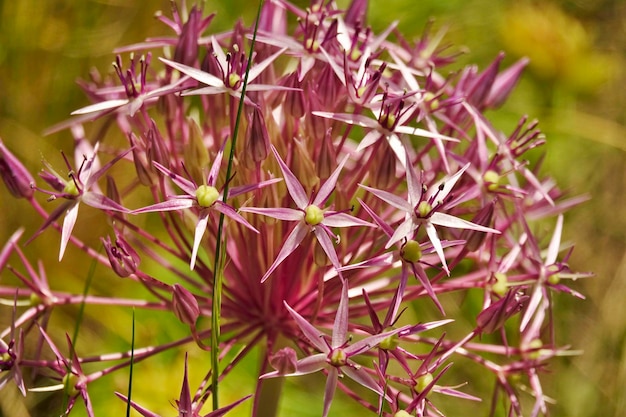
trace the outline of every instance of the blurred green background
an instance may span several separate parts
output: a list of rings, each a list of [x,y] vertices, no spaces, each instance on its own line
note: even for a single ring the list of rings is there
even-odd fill
[[[537,2],[494,0],[371,0],[368,23],[378,32],[395,19],[408,39],[418,37],[430,17],[435,18],[435,29],[447,27],[446,42],[469,49],[459,63],[476,63],[483,69],[500,50],[507,52],[506,65],[525,55],[532,61],[512,98],[503,108],[488,115],[502,130],[511,131],[521,114],[539,119],[548,139],[546,160],[543,171],[552,174],[570,195],[589,194],[593,199],[567,213],[564,238],[577,244],[570,264],[574,270],[595,272],[595,278],[577,282],[572,285],[588,297],[585,302],[559,296],[557,339],[585,352],[582,356],[553,361],[545,378],[545,393],[559,400],[552,410],[554,416],[625,416],[626,410],[626,200],[625,196],[626,168],[626,3],[621,0],[546,0]],[[102,74],[110,71],[115,47],[143,40],[146,36],[169,35],[168,29],[153,19],[156,9],[169,15],[169,1],[121,0],[0,0],[0,138],[35,172],[41,168],[41,155],[60,165],[59,148],[70,152],[72,143],[67,131],[43,138],[42,130],[68,117],[71,111],[89,103],[74,81],[96,67]],[[175,410],[170,404],[180,388],[182,353],[171,353],[137,367],[137,401],[155,400],[154,411],[175,415]],[[111,349],[123,349],[129,341],[130,311],[120,311],[103,324],[92,318],[99,312],[88,311],[87,323],[94,335],[111,334],[106,346],[100,346],[99,336],[90,341],[87,332],[81,340],[83,350],[103,353]],[[48,260],[49,275],[62,275],[69,289],[85,278],[86,265],[67,262],[54,264],[58,248],[58,233],[48,231],[30,246]],[[0,197],[0,246],[19,225],[27,224],[26,237],[36,230],[42,220],[31,215],[26,203],[14,200],[4,191]],[[37,401],[25,403],[10,386],[0,393],[0,417],[47,416],[53,400],[41,395]],[[283,415],[320,415],[322,391],[312,394],[296,389],[303,384],[310,389],[316,379],[285,383],[290,397],[283,405]],[[229,28],[240,14],[249,25],[256,8],[255,2],[237,0],[207,2],[205,10],[219,13],[212,25],[213,32]],[[102,381],[93,392],[98,415],[123,415],[122,402],[110,396],[111,388],[124,391],[127,375],[121,374]],[[239,386],[252,387],[255,363],[251,357],[248,375],[244,370],[238,380],[226,382],[236,395],[224,401],[239,399]],[[157,323],[167,319],[156,314],[138,313],[139,333],[150,335]],[[331,410],[332,416],[358,412],[348,400],[345,408],[337,401]],[[151,334],[153,338],[166,340],[186,330],[172,320],[172,335]],[[193,350],[190,359],[199,363],[207,359]],[[105,225],[95,225],[91,232],[105,231]],[[191,371],[192,383],[203,377]],[[2,283],[11,280],[3,273]],[[84,413],[79,405],[76,415]]]

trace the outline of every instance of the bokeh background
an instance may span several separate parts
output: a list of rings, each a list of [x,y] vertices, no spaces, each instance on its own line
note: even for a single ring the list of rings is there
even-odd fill
[[[567,213],[564,238],[577,244],[570,264],[574,270],[595,272],[595,278],[577,281],[573,286],[588,297],[583,301],[560,296],[557,312],[557,339],[585,352],[580,356],[554,360],[545,379],[545,392],[559,401],[552,409],[554,416],[626,416],[626,98],[626,2],[622,0],[545,0],[536,2],[496,0],[370,0],[369,23],[379,32],[395,19],[408,39],[418,37],[429,18],[435,18],[434,29],[447,28],[446,42],[470,52],[460,57],[460,63],[475,63],[483,69],[500,50],[506,52],[506,65],[525,55],[532,60],[511,100],[501,109],[488,115],[501,130],[510,131],[523,113],[539,120],[548,140],[543,172],[552,174],[571,195],[589,194],[591,200]],[[113,48],[170,32],[153,18],[157,9],[169,13],[169,0],[0,0],[0,138],[35,172],[41,168],[42,155],[60,165],[59,148],[71,153],[72,140],[66,132],[43,137],[44,129],[66,118],[73,109],[89,104],[74,80],[87,76],[93,67],[104,73],[112,71]],[[179,394],[183,353],[172,352],[137,367],[134,398],[164,415],[176,415],[171,403]],[[98,310],[88,311],[80,343],[83,350],[102,353],[129,345],[130,311],[110,313],[106,322],[97,319]],[[68,288],[81,288],[89,264],[66,255],[63,263],[55,264],[59,235],[50,230],[32,243],[30,249],[48,260],[48,274]],[[34,400],[24,401],[10,385],[0,392],[0,417],[49,416],[59,397],[41,394]],[[17,227],[27,224],[26,236],[38,229],[41,219],[31,215],[26,203],[14,200],[0,185],[0,246]],[[286,382],[282,415],[320,415],[322,392],[309,393],[317,380]],[[240,15],[250,25],[257,6],[253,0],[208,1],[205,10],[218,12],[210,28],[215,31],[229,28]],[[98,415],[123,415],[122,402],[110,395],[112,389],[124,391],[127,375],[110,376],[93,388]],[[166,340],[186,330],[173,320],[170,335],[153,334],[157,323],[169,319],[155,314],[137,313],[138,333]],[[247,368],[221,390],[235,393],[227,401],[239,398],[240,388],[253,386],[254,357]],[[71,334],[71,317],[77,312],[69,308],[52,324]],[[333,404],[332,415],[342,415],[359,411],[349,400]],[[106,226],[92,222],[87,233],[97,237]],[[208,358],[192,351],[191,360],[201,363]],[[0,276],[0,286],[11,279],[6,273]],[[203,377],[191,370],[192,383]],[[83,406],[78,406],[75,415],[84,415]],[[246,415],[244,407],[231,415]]]

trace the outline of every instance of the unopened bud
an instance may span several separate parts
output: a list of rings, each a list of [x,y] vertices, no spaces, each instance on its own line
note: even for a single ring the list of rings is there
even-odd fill
[[[497,75],[493,83],[489,94],[484,103],[485,107],[493,109],[501,106],[506,100],[517,83],[523,70],[529,62],[529,58],[522,58],[510,67]]]
[[[268,132],[264,118],[261,109],[255,106],[249,119],[248,126],[246,133],[246,157],[251,158],[254,162],[259,163],[267,158],[270,148],[270,141]]]
[[[179,284],[173,284],[173,292],[172,305],[174,313],[179,320],[183,323],[191,326],[195,325],[200,313],[199,305],[194,295]]]
[[[25,198],[30,199],[33,195],[34,191],[33,188],[35,181],[29,172],[24,166],[4,145],[0,138],[0,175],[13,196],[17,198]]]
[[[132,248],[119,232],[116,229],[115,233],[116,237],[115,245],[113,245],[109,236],[101,239],[110,262],[112,268],[116,274],[123,278],[135,273],[136,269],[140,262],[140,258],[136,251]]]
[[[132,147],[133,160],[138,179],[142,185],[148,186],[152,185],[152,177],[151,170],[146,159],[145,153],[139,148],[138,140],[135,134],[131,132],[129,136],[130,142]]]
[[[416,392],[423,392],[432,382],[434,378],[433,377],[431,373],[427,373],[422,375],[416,379],[416,384],[414,388]]]
[[[297,369],[297,356],[295,350],[291,348],[287,347],[282,349],[281,349],[272,355],[269,359],[270,364],[279,374],[284,375],[288,374],[295,373]]]
[[[299,69],[288,75],[283,84],[285,87],[296,88],[300,90],[285,91],[284,108],[286,115],[298,119],[302,117],[305,113],[304,93],[301,89],[302,85],[299,79],[300,75]]]

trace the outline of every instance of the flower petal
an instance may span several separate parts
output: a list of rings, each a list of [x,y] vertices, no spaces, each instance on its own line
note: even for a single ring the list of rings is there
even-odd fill
[[[257,229],[256,229],[236,211],[230,206],[221,201],[216,201],[212,208],[221,213],[227,216],[233,220],[245,226],[254,232],[259,233]]]
[[[293,173],[281,158],[278,152],[272,144],[271,148],[279,164],[279,166],[283,174],[286,185],[290,195],[298,207],[299,208],[304,210],[308,205],[308,197],[299,181]]]
[[[322,353],[327,354],[330,352],[328,345],[324,341],[324,334],[318,330],[304,318],[287,304],[286,300],[284,304],[288,311],[294,319],[299,327],[302,331],[307,339]]]
[[[63,257],[67,244],[69,240],[77,218],[79,204],[76,200],[73,205],[72,205],[67,209],[62,229],[62,234],[60,248],[59,257],[59,261],[61,261]]]
[[[192,270],[194,269],[197,256],[198,249],[204,233],[207,227],[209,215],[208,210],[204,210],[199,218],[195,228],[194,237],[193,247],[192,252],[190,263],[190,269]]]
[[[326,213],[322,223],[323,224],[330,227],[347,227],[360,226],[375,227],[376,225],[346,213],[340,212],[329,213],[331,214]]]
[[[214,87],[224,87],[223,81],[217,77],[211,74],[189,66],[176,62],[160,57],[158,58],[167,65],[179,71],[204,84]]]
[[[328,372],[327,380],[325,388],[324,399],[323,413],[322,417],[327,417],[329,412],[330,406],[336,390],[338,379],[338,371],[336,367],[331,367]]]
[[[283,244],[279,253],[273,263],[263,276],[261,280],[262,283],[266,281],[269,276],[278,266],[284,260],[299,246],[309,232],[309,228],[305,223],[300,223],[296,225]]]
[[[345,344],[347,335],[348,323],[348,284],[346,280],[342,280],[342,289],[340,301],[335,318],[333,326],[333,330],[331,347],[336,348]]]
[[[286,221],[298,221],[303,220],[304,214],[302,211],[288,208],[267,208],[247,207],[243,207],[238,210],[241,212],[248,212],[262,215]]]
[[[434,226],[431,222],[427,222],[425,226],[427,234],[438,256],[442,263],[442,266],[447,275],[449,276],[450,272],[447,265],[441,242],[437,234],[436,230]]]
[[[451,215],[444,213],[436,212],[431,215],[429,222],[436,225],[441,226],[460,229],[467,229],[474,230],[487,233],[493,233],[498,234],[502,233],[499,230],[476,224]]]
[[[323,206],[325,204],[333,190],[335,189],[339,174],[348,159],[348,154],[342,160],[337,167],[321,187],[317,195],[313,201],[312,204],[319,207]]]

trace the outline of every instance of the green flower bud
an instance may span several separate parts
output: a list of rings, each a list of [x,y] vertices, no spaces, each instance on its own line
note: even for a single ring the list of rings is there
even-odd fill
[[[492,170],[487,170],[483,176],[483,180],[487,186],[488,191],[495,191],[498,189],[499,185],[499,181],[500,177],[498,173]]]
[[[330,353],[329,358],[329,360],[330,364],[337,367],[344,366],[346,365],[347,361],[347,356],[343,349],[335,349]]]
[[[196,197],[198,204],[202,207],[208,207],[212,206],[219,197],[219,192],[215,187],[204,185],[200,185],[196,191]]]
[[[379,344],[379,348],[385,350],[392,350],[398,347],[399,345],[399,338],[397,334],[394,334],[382,340]]]
[[[556,285],[560,282],[560,276],[558,272],[560,268],[556,265],[549,265],[547,269],[548,276],[547,280],[549,284]]]
[[[508,280],[507,276],[503,273],[497,271],[494,275],[495,280],[496,278],[496,283],[492,284],[491,289],[494,293],[500,296],[503,296],[506,292],[508,288]]]
[[[75,181],[71,180],[66,182],[63,191],[65,193],[74,196],[79,196],[80,193],[76,184]]]
[[[229,86],[232,90],[233,89],[237,88],[240,82],[241,82],[241,78],[238,74],[234,73],[230,73],[228,77],[228,88]]]
[[[432,206],[426,201],[421,201],[417,207],[417,211],[420,217],[426,217],[432,210]]]
[[[422,253],[420,246],[418,242],[414,240],[409,240],[401,249],[401,255],[402,259],[408,262],[413,263],[417,262],[421,259]]]
[[[417,393],[424,391],[433,380],[434,379],[431,373],[427,373],[422,375],[416,379],[416,384],[414,388]]]
[[[318,207],[314,205],[308,205],[305,210],[305,222],[310,225],[313,226],[320,224],[324,218],[323,211]]]

